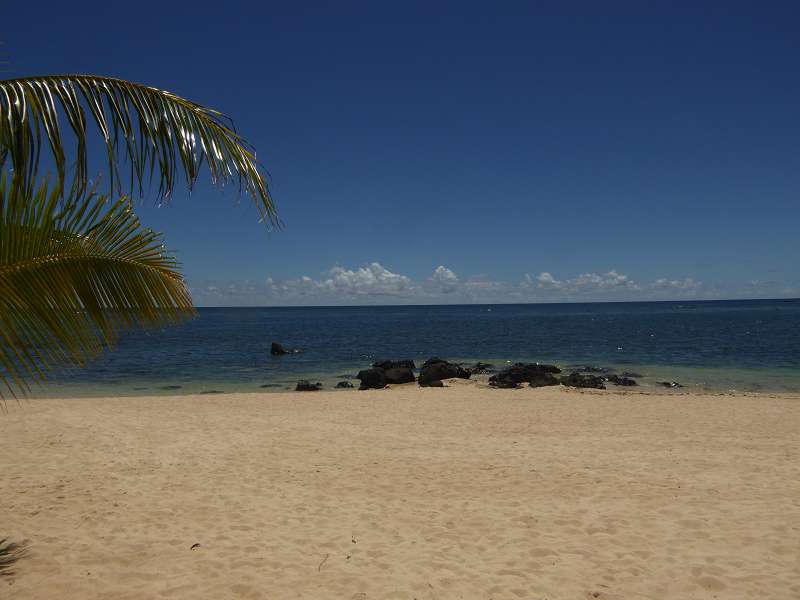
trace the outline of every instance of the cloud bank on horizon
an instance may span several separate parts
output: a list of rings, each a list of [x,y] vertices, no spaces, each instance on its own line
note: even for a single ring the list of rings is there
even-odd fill
[[[681,279],[660,278],[649,281],[637,281],[613,268],[605,273],[586,272],[571,278],[558,278],[549,272],[527,273],[517,282],[496,281],[487,275],[475,275],[463,278],[444,265],[437,266],[429,277],[419,280],[391,271],[376,261],[354,269],[335,266],[318,278],[306,276],[281,280],[268,277],[261,282],[243,281],[224,284],[192,285],[191,291],[198,306],[288,306],[410,304],[482,304],[507,303],[687,300],[770,297],[795,297],[800,295],[800,289],[780,285],[775,282],[751,281],[737,290],[719,288],[688,277]]]

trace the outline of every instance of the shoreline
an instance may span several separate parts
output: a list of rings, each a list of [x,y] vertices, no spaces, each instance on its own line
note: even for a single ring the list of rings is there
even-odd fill
[[[3,417],[6,467],[0,472],[2,536],[29,542],[30,554],[18,563],[15,577],[0,582],[14,598],[298,597],[387,598],[632,598],[794,597],[800,594],[800,566],[795,541],[800,530],[800,395],[647,393],[639,391],[550,388],[491,390],[458,379],[443,389],[404,384],[387,390],[298,392],[94,399],[39,399],[10,404]]]
[[[352,381],[358,388],[357,371],[369,368],[374,359],[350,365],[340,365],[324,370],[311,368],[305,369],[290,356],[273,359],[285,363],[286,370],[277,375],[271,372],[261,377],[249,375],[236,379],[227,378],[189,379],[180,376],[164,377],[157,379],[101,379],[94,381],[55,380],[32,389],[31,398],[95,397],[123,396],[134,398],[151,396],[192,395],[229,393],[282,393],[293,391],[298,381],[305,380],[323,383],[323,390],[341,392],[334,387],[341,381]],[[635,378],[639,384],[635,389],[655,393],[666,391],[657,381],[676,381],[682,384],[682,390],[702,394],[733,393],[765,393],[800,394],[800,370],[786,367],[768,368],[741,367],[735,368],[705,367],[689,367],[678,365],[646,365],[629,362],[603,365],[604,371],[584,373],[605,376],[632,371],[643,374]],[[517,362],[536,362],[530,359],[516,360],[452,358],[453,363],[467,365],[483,362],[494,364],[497,372]],[[572,363],[562,361],[549,361],[562,368],[562,374],[570,373]],[[484,381],[491,373],[471,376],[473,381]],[[608,382],[607,389],[621,389]],[[418,366],[424,362],[417,358]]]

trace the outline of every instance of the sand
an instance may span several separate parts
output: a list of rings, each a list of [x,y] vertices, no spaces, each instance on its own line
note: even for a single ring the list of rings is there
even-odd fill
[[[454,385],[442,390],[405,386],[383,391],[99,399],[31,400],[0,415],[0,536],[29,541],[30,555],[18,563],[15,577],[0,579],[0,598],[144,599],[149,598],[539,599],[800,598],[800,398],[788,396],[710,396],[559,389],[488,390],[474,385]]]

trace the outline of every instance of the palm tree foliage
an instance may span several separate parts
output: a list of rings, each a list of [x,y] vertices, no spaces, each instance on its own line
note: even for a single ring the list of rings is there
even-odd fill
[[[174,258],[165,252],[158,235],[141,227],[126,196],[122,196],[121,169],[129,169],[129,190],[141,194],[156,179],[160,198],[169,198],[182,177],[191,190],[205,163],[215,184],[238,182],[240,189],[251,195],[264,221],[277,225],[276,211],[254,152],[222,114],[163,90],[114,78],[85,75],[58,75],[0,80],[0,385],[12,393],[28,391],[28,381],[42,381],[49,370],[60,365],[81,365],[114,342],[121,328],[137,325],[158,325],[178,321],[192,312],[191,300]],[[88,174],[92,131],[98,133],[106,157],[112,193],[121,197],[114,202],[97,194]],[[55,168],[55,181],[50,185],[41,182],[40,169]]]
[[[0,380],[11,393],[28,391],[28,380],[42,381],[50,368],[63,365],[81,366],[114,342],[120,329],[137,325],[157,326],[178,321],[192,314],[191,299],[174,257],[165,251],[159,234],[142,227],[126,196],[111,202],[108,197],[88,191],[79,197],[62,200],[58,186],[40,185],[36,188],[17,185],[4,172],[0,177]]]
[[[159,177],[159,195],[168,199],[174,189],[178,177],[182,172],[190,189],[194,185],[203,164],[207,163],[213,183],[223,184],[234,181],[253,198],[263,220],[277,224],[275,209],[265,180],[259,169],[254,152],[222,114],[166,91],[114,78],[85,75],[57,75],[0,80],[0,169],[10,163],[15,177],[24,185],[31,185],[39,170],[43,152],[51,154],[56,168],[59,187],[69,187],[73,196],[81,195],[89,183],[87,142],[88,124],[92,121],[98,129],[105,148],[112,191],[120,190],[120,166],[127,165],[130,171],[130,192],[137,188],[140,194],[155,174]],[[75,167],[68,174],[63,121],[67,122],[75,140]]]

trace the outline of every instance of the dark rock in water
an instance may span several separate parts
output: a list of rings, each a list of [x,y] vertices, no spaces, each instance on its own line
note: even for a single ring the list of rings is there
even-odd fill
[[[213,390],[204,390],[199,393],[201,394],[219,394],[224,393],[224,391],[211,389]]]
[[[381,360],[373,363],[372,367],[383,369],[387,371],[391,369],[401,368],[406,369],[415,369],[416,366],[413,360],[400,360],[396,361],[388,360]]]
[[[432,357],[424,362],[421,367],[421,369],[423,369],[436,363],[447,363],[448,361],[435,357]]]
[[[315,383],[311,383],[307,380],[299,380],[296,386],[295,391],[318,391],[322,388],[322,384],[319,382]]]
[[[673,381],[669,382],[670,381],[663,381],[655,383],[659,385],[670,388],[681,388],[684,386],[683,385],[677,382]]]
[[[356,377],[361,381],[360,390],[373,389],[383,389],[386,385],[386,379],[384,370],[379,368],[372,368],[359,371]]]
[[[270,351],[271,355],[276,356],[288,354],[293,354],[300,353],[303,351],[300,349],[286,349],[280,344],[276,342],[272,342]]]
[[[610,373],[614,371],[614,369],[603,367],[587,365],[574,365],[569,367],[573,372],[590,373]]]
[[[466,368],[472,375],[479,374],[483,374],[494,373],[495,371],[492,364],[487,363],[478,362],[471,367]]]
[[[159,389],[166,390],[173,390],[180,389],[183,387],[180,385],[164,385],[166,386],[161,386],[161,388]]]
[[[469,379],[471,375],[468,371],[456,364],[437,359],[438,362],[433,362],[427,361],[420,374],[418,379],[421,385],[427,384],[433,381],[441,381],[442,379],[457,378]]]
[[[415,381],[415,377],[412,370],[409,368],[391,368],[384,371],[385,379],[387,384],[397,384],[410,383]]]
[[[260,386],[260,388],[275,388],[284,387],[280,384],[272,383],[268,383]]]
[[[420,387],[438,387],[440,388],[445,387],[442,381],[440,380],[435,380],[424,383],[420,382]]]
[[[508,388],[516,387],[520,384],[525,382],[529,383],[532,387],[538,387],[556,385],[560,384],[558,379],[553,376],[553,373],[560,373],[560,369],[556,366],[536,363],[517,363],[505,369],[499,373],[490,377],[489,382],[493,387]]]
[[[603,377],[591,375],[584,375],[574,371],[567,376],[562,376],[560,381],[563,385],[572,387],[585,388],[605,389],[605,381]]]
[[[611,375],[606,377],[606,381],[614,384],[620,386],[637,386],[638,384],[635,380],[628,377],[621,376],[615,375]]]
[[[347,381],[341,381],[336,384],[336,388],[353,388],[354,386],[351,382]]]
[[[635,372],[628,372],[626,371],[621,374],[622,377],[635,378],[640,378],[644,376],[640,374]]]

